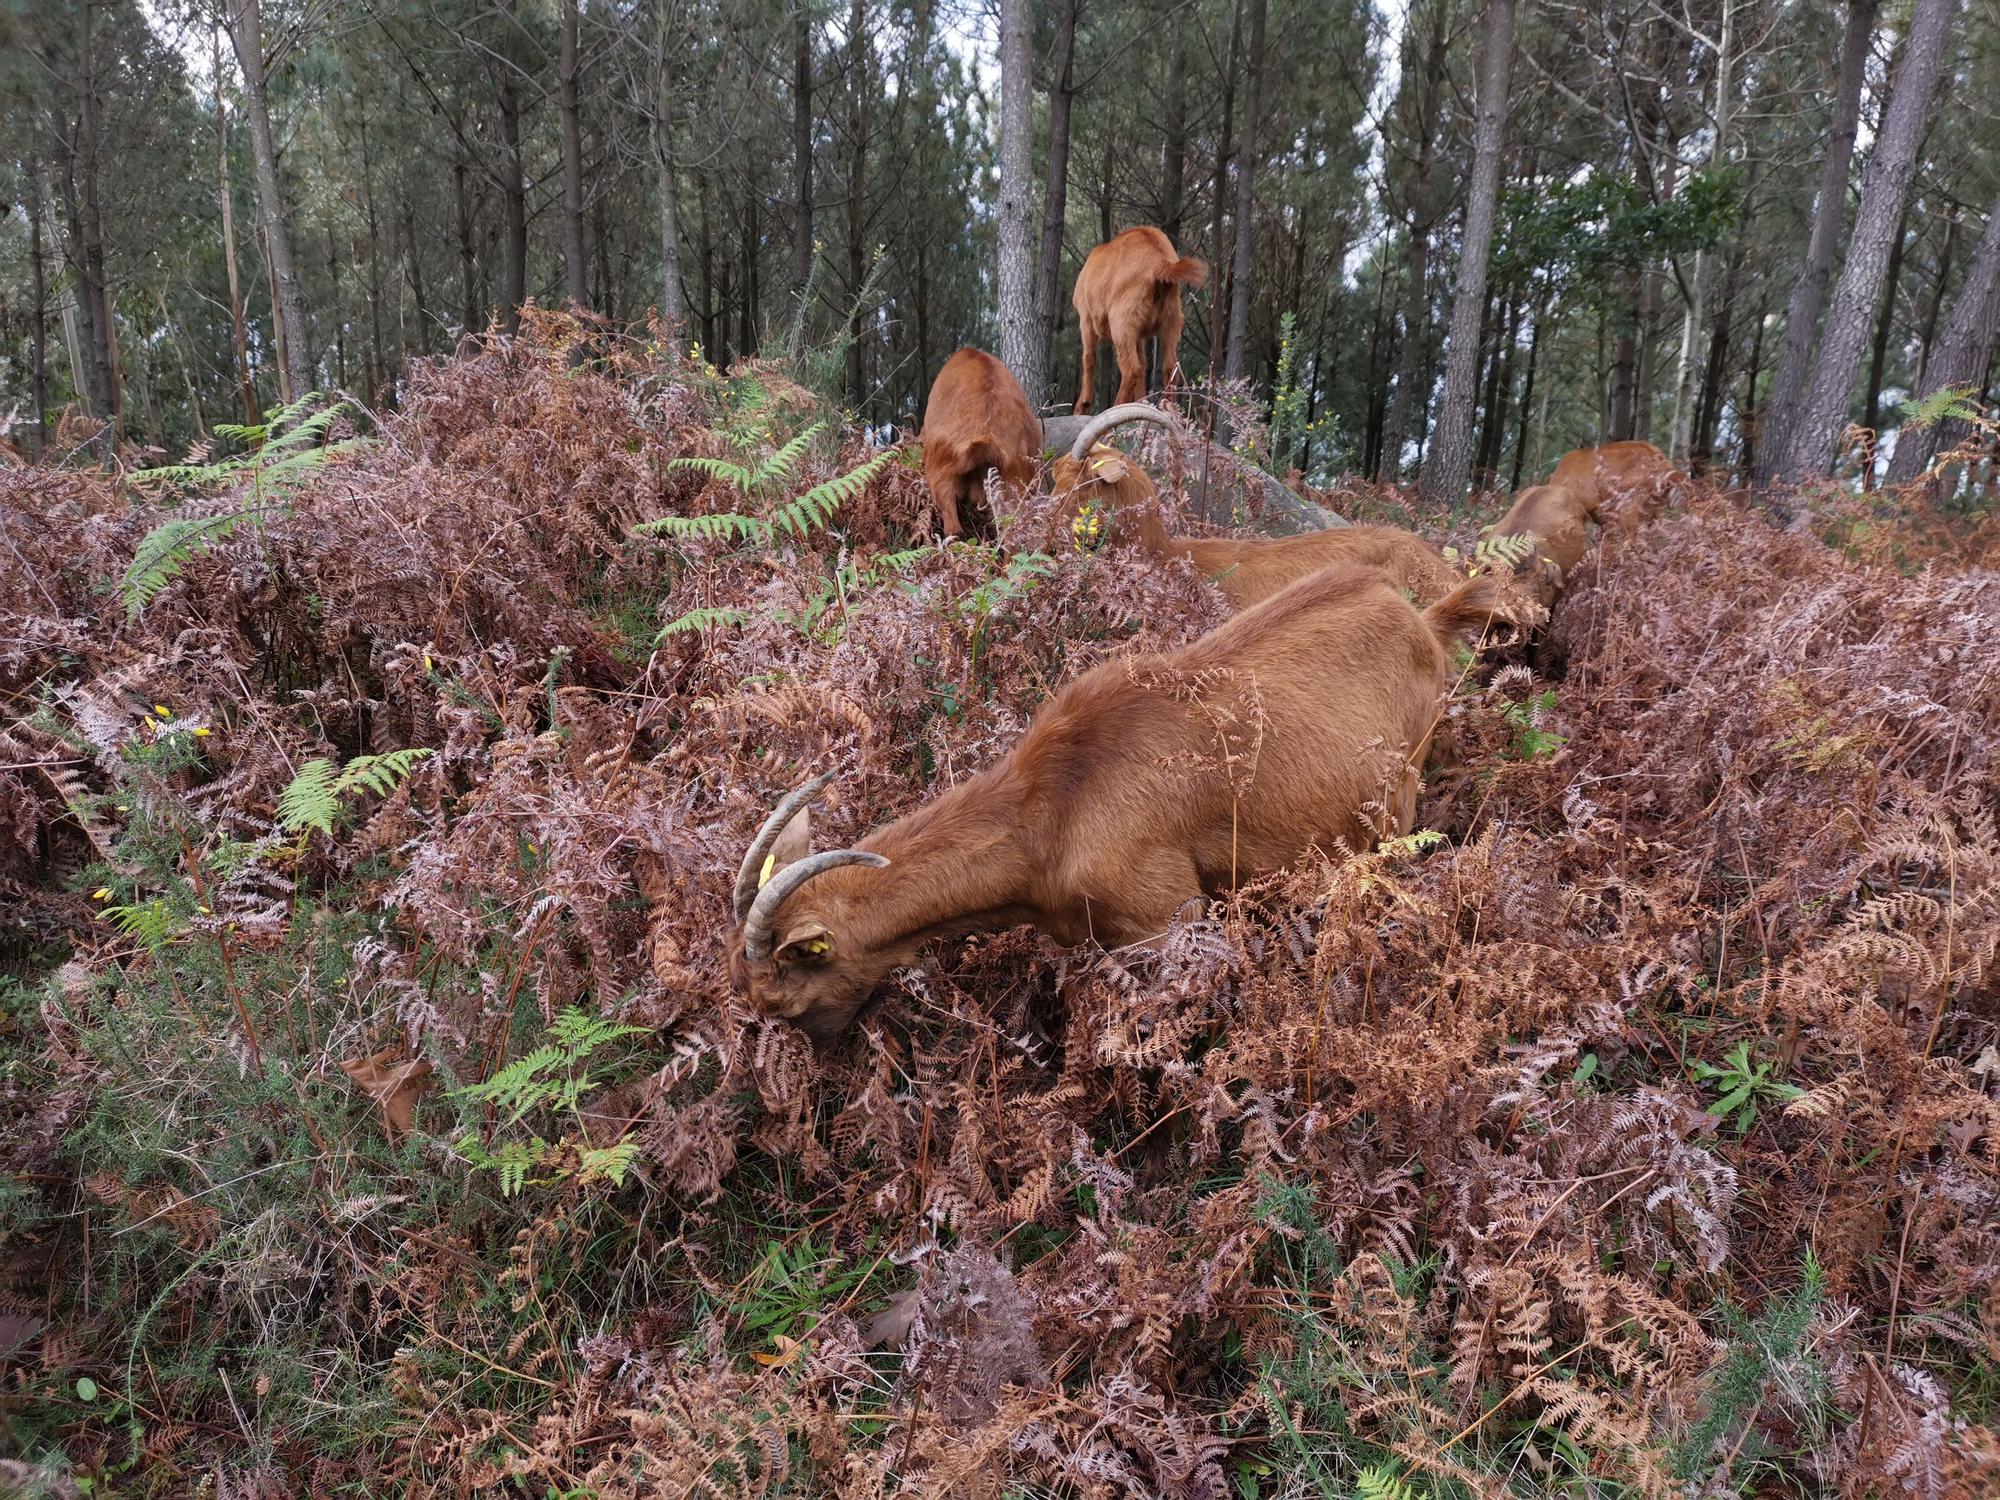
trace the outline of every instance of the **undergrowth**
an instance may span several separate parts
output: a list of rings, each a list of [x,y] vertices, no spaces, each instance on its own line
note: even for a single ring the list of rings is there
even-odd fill
[[[1999,1337],[2000,964],[2000,582],[1985,568],[1987,523],[1884,497],[1814,500],[1794,525],[1710,496],[1585,560],[1550,627],[1563,680],[1471,670],[1414,835],[1263,883],[1177,927],[1157,954],[1062,951],[1022,931],[933,946],[841,1042],[820,1048],[733,1005],[722,960],[735,862],[777,794],[835,766],[822,836],[845,841],[994,760],[1056,685],[1099,659],[1188,641],[1223,617],[1212,589],[1121,544],[1040,553],[1052,516],[1031,501],[994,546],[932,543],[920,477],[851,438],[776,364],[719,373],[654,341],[599,338],[579,365],[573,322],[538,314],[520,336],[413,370],[404,407],[350,449],[330,422],[277,489],[202,456],[165,486],[48,465],[0,475],[0,1107],[0,1485],[102,1495],[1414,1496],[1990,1493]],[[148,577],[139,610],[119,583],[164,524],[257,510]],[[1474,557],[1478,512],[1426,528]],[[1403,501],[1357,488],[1333,503],[1366,520]]]

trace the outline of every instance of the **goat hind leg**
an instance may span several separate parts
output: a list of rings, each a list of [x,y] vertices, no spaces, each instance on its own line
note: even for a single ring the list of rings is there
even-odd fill
[[[1119,404],[1140,401],[1145,398],[1147,366],[1142,341],[1136,333],[1120,330],[1114,332],[1114,349],[1121,378],[1116,399]]]

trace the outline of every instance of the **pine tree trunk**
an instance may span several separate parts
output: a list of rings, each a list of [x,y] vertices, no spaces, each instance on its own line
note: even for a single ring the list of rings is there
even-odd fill
[[[1222,317],[1226,290],[1221,272],[1223,264],[1221,246],[1229,163],[1233,153],[1235,79],[1241,44],[1241,0],[1232,0],[1232,25],[1223,81],[1222,121],[1215,152],[1211,186],[1210,263],[1217,269],[1217,282],[1210,288],[1210,311],[1208,331],[1208,360],[1209,430],[1212,435],[1218,409],[1214,400],[1222,367]]]
[[[793,109],[792,126],[794,165],[794,212],[791,272],[794,296],[802,295],[810,278],[814,255],[813,208],[812,41],[812,17],[809,5],[799,0],[795,21],[792,96]]]
[[[1769,397],[1763,408],[1762,429],[1751,445],[1764,455],[1753,475],[1758,483],[1769,482],[1776,459],[1788,445],[1844,220],[1849,170],[1858,126],[1860,103],[1880,0],[1850,0],[1829,128],[1807,249],[1788,301],[1783,339]]]
[[[250,127],[254,173],[270,276],[274,289],[274,322],[282,351],[283,399],[293,400],[313,389],[312,362],[308,355],[300,286],[291,250],[269,112],[261,27],[260,0],[232,0],[230,36],[244,83],[245,112]]]
[[[1428,269],[1433,164],[1439,105],[1446,77],[1447,39],[1445,7],[1434,4],[1415,117],[1410,127],[1415,135],[1415,157],[1407,207],[1407,278],[1396,380],[1371,478],[1392,483],[1400,478],[1412,405],[1421,412],[1429,393],[1416,388],[1428,323],[1429,300]],[[1405,50],[1415,47],[1416,27],[1413,15],[1405,26]]]
[[[91,414],[108,422],[115,421],[118,403],[114,380],[104,263],[104,247],[97,175],[97,89],[92,19],[94,3],[80,4],[77,91],[79,106],[73,136],[59,117],[54,123],[68,230],[65,257],[71,268],[74,298],[80,311],[87,348],[80,361],[82,379],[73,382]],[[73,370],[80,362],[73,356]]]
[[[1001,124],[998,283],[1001,359],[1019,379],[1031,403],[1039,408],[1044,396],[1040,358],[1040,329],[1036,314],[1033,234],[1032,145],[1033,82],[1032,21],[1028,0],[1000,0]]]
[[[672,119],[673,99],[667,16],[663,8],[656,27],[652,65],[655,96],[652,120],[652,143],[656,168],[660,218],[661,280],[658,311],[662,320],[677,331],[687,315],[681,288],[679,202]],[[805,159],[806,183],[806,269],[810,271],[810,141],[808,137]]]
[[[1037,298],[1041,327],[1041,371],[1047,371],[1061,317],[1060,284],[1073,87],[1073,50],[1080,0],[1058,0],[1057,29],[1053,56],[1054,74],[1050,95],[1050,136],[1047,186],[1044,198]]]
[[[1246,373],[1254,229],[1254,182],[1257,164],[1257,141],[1264,61],[1267,0],[1250,0],[1251,7],[1241,148],[1238,153],[1236,173],[1234,251],[1231,280],[1229,329],[1225,363],[1226,377],[1232,381],[1242,379]]]
[[[525,172],[521,138],[521,112],[512,63],[512,39],[517,28],[514,0],[502,0],[500,10],[506,41],[495,65],[501,145],[500,186],[503,208],[501,315],[504,329],[510,333],[518,332],[521,309],[526,300],[527,226]]]
[[[872,53],[867,28],[866,0],[852,0],[849,18],[849,48],[850,152],[846,208],[848,291],[849,300],[846,354],[846,387],[858,411],[865,397],[865,353],[861,337],[861,297],[868,270],[866,235],[867,155]]]
[[[47,396],[47,297],[42,225],[43,205],[39,161],[31,157],[27,161],[27,205],[32,302],[30,310],[31,372],[31,398],[37,421],[38,451],[46,449],[49,436]]]
[[[419,353],[427,349],[430,318],[425,291],[422,268],[422,259],[418,243],[413,206],[406,198],[401,205],[401,221],[404,238],[404,255],[408,281],[412,294],[417,335],[414,347]]]
[[[1761,373],[1767,304],[1761,301],[1757,305],[1753,328],[1752,342],[1739,423],[1741,438],[1737,465],[1741,482],[1751,483],[1754,475],[1763,416],[1758,407],[1758,386]]]
[[[1872,433],[1876,430],[1880,412],[1880,395],[1885,372],[1888,347],[1894,327],[1901,273],[1908,240],[1908,225],[1912,204],[1906,203],[1903,216],[1891,251],[1880,308],[1876,317],[1865,389],[1861,426]],[[1872,469],[1864,478],[1864,488],[1872,488]]]
[[[247,423],[256,425],[261,419],[249,362],[246,318],[240,282],[233,214],[233,196],[230,178],[226,103],[222,91],[223,66],[220,29],[212,29],[211,36],[216,96],[216,123],[218,135],[218,176],[224,258],[230,303],[233,349],[233,372],[238,383]]]
[[[1168,80],[1163,106],[1163,141],[1160,225],[1170,240],[1179,247],[1185,207],[1186,93],[1187,52],[1185,38],[1185,12],[1177,9],[1174,13]]]
[[[1516,491],[1522,487],[1528,446],[1530,423],[1540,349],[1543,339],[1544,325],[1549,313],[1549,300],[1544,294],[1532,313],[1532,328],[1519,411],[1518,427],[1509,488]]]
[[[1677,363],[1675,398],[1668,451],[1673,458],[1688,456],[1694,413],[1696,368],[1701,359],[1700,340],[1705,330],[1707,285],[1710,256],[1707,246],[1697,248],[1683,321],[1681,345]],[[1713,172],[1726,163],[1735,78],[1735,24],[1737,0],[1722,0],[1722,16],[1717,48],[1714,116],[1708,165]]]
[[[1937,346],[1929,356],[1917,393],[1920,402],[1947,388],[1970,388],[1982,383],[1991,364],[1996,340],[2000,333],[2000,199],[1996,197]],[[1922,474],[1936,454],[1962,443],[1968,434],[1964,423],[1949,421],[1914,430],[1907,423],[1901,428],[1886,478],[1890,484],[1906,484]]]
[[[559,72],[559,101],[563,150],[564,240],[567,297],[576,308],[589,307],[588,266],[585,239],[583,168],[579,95],[578,0],[562,0]]]
[[[1776,471],[1792,483],[1830,470],[1844,428],[1855,378],[1902,217],[1957,0],[1916,0],[1909,31],[1881,128],[1864,177],[1860,207],[1842,271],[1828,308],[1825,334],[1785,452]]]
[[[1457,502],[1464,494],[1471,437],[1472,401],[1477,370],[1479,332],[1497,204],[1513,40],[1515,0],[1486,0],[1480,81],[1476,107],[1475,152],[1448,344],[1448,356],[1437,426],[1420,475],[1421,492],[1434,502]]]
[[[454,224],[459,257],[462,331],[468,334],[476,333],[484,324],[479,315],[480,298],[472,216],[471,193],[466,160],[460,151],[453,159],[454,201]]]
[[[1949,280],[1956,256],[1961,226],[1961,215],[1957,204],[1950,206],[1944,242],[1939,255],[1933,288],[1919,338],[1919,355],[1912,388],[1922,389]]]

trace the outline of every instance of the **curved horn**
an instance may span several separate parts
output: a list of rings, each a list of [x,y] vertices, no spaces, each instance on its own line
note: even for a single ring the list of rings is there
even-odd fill
[[[1082,428],[1071,447],[1070,456],[1078,460],[1084,459],[1093,444],[1112,429],[1129,421],[1140,420],[1150,421],[1171,431],[1175,430],[1177,424],[1166,412],[1148,403],[1127,403],[1113,406],[1095,417]]]
[[[771,927],[778,909],[789,896],[809,879],[834,868],[856,864],[882,868],[891,862],[880,854],[842,848],[811,855],[785,867],[758,892],[743,922],[745,956],[756,963],[769,958],[773,945]]]
[[[739,870],[734,889],[733,914],[739,925],[744,921],[758,892],[758,881],[763,861],[785,827],[800,808],[815,800],[834,779],[835,772],[827,771],[796,788],[778,803],[751,843]]]

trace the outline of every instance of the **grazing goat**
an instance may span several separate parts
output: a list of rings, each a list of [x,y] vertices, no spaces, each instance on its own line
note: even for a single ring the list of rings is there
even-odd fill
[[[1484,533],[1485,538],[1523,537],[1534,540],[1533,558],[1522,561],[1517,570],[1532,597],[1545,608],[1553,604],[1568,576],[1589,548],[1588,526],[1599,510],[1595,490],[1574,488],[1553,482],[1521,490],[1507,514]]]
[[[1085,426],[1067,454],[1056,461],[1052,482],[1055,495],[1069,501],[1058,514],[1067,519],[1080,514],[1092,500],[1111,516],[1114,534],[1129,522],[1141,548],[1158,555],[1185,557],[1216,582],[1238,611],[1260,603],[1300,579],[1331,566],[1350,562],[1380,570],[1396,588],[1409,591],[1421,604],[1433,603],[1464,581],[1432,546],[1416,535],[1393,527],[1341,527],[1281,538],[1178,538],[1168,534],[1161,519],[1159,497],[1151,480],[1138,465],[1098,440],[1113,428],[1131,420],[1148,420],[1173,429],[1168,414],[1144,403],[1112,407]]]
[[[930,939],[1032,924],[1063,944],[1132,945],[1158,936],[1186,904],[1291,864],[1309,850],[1359,849],[1414,822],[1418,774],[1448,680],[1448,647],[1505,615],[1504,579],[1490,574],[1466,582],[1423,613],[1368,569],[1322,571],[1175,652],[1108,661],[1068,685],[1047,703],[1008,756],[850,848],[809,855],[808,806],[832,778],[822,774],[780,802],[745,855],[735,886],[731,981],[758,1013],[793,1020],[821,1038],[843,1030],[880,980]]]
[[[966,517],[983,511],[985,475],[996,468],[1006,483],[1023,489],[1032,483],[1041,441],[1041,426],[1018,380],[1000,360],[980,350],[964,347],[947,359],[929,393],[921,436],[926,479],[947,537],[963,536]]]
[[[1146,387],[1145,341],[1158,339],[1163,385],[1171,391],[1179,375],[1177,347],[1183,323],[1180,288],[1204,286],[1209,268],[1198,258],[1180,257],[1164,231],[1139,225],[1092,249],[1079,273],[1072,293],[1082,342],[1082,380],[1074,411],[1082,415],[1092,410],[1095,362],[1098,347],[1107,340],[1113,343],[1120,379],[1116,401],[1121,404],[1143,398]]]
[[[1588,499],[1593,517],[1627,535],[1652,516],[1672,496],[1688,484],[1688,474],[1676,468],[1662,451],[1646,441],[1627,440],[1572,451],[1561,459],[1546,484],[1564,488]]]

